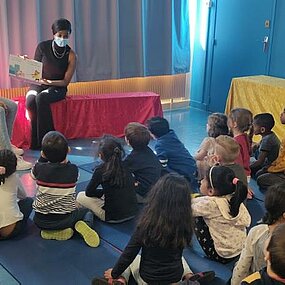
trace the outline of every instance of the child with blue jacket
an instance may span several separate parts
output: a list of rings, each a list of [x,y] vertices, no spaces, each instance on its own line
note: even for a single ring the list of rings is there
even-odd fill
[[[191,184],[193,191],[198,188],[197,171],[197,167],[195,159],[191,155],[184,145],[179,139],[174,131],[175,130],[170,129],[168,121],[164,118],[160,117],[154,117],[149,119],[147,123],[148,128],[151,133],[156,140],[155,149],[157,156],[162,164],[163,168],[169,172],[175,172],[179,174],[184,176]]]

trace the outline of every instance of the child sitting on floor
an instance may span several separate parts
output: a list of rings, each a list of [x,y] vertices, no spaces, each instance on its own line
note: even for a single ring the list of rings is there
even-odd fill
[[[245,278],[241,284],[244,285],[250,284],[253,285],[284,285],[285,283],[285,237],[284,239],[285,233],[285,223],[276,227],[273,232],[269,241],[265,247],[265,259],[267,267]]]
[[[240,153],[236,161],[236,162],[244,167],[247,177],[249,184],[250,179],[251,171],[249,166],[250,162],[251,142],[250,142],[248,134],[245,132],[249,131],[252,125],[252,112],[247,109],[241,108],[237,108],[230,111],[228,118],[228,126],[233,135],[234,139],[239,143],[240,147]]]
[[[160,177],[162,168],[160,163],[158,159],[151,149],[148,146],[151,137],[150,133],[146,127],[140,123],[132,122],[127,125],[125,129],[125,137],[127,144],[131,146],[133,149],[130,154],[126,157],[125,161],[127,166],[134,175],[136,181],[135,186],[135,190],[137,194],[137,199],[139,203],[143,203],[152,185],[154,185]]]
[[[134,233],[119,259],[113,268],[106,271],[104,275],[107,280],[99,279],[94,280],[93,284],[127,284],[131,273],[138,284],[170,284],[178,282],[182,279],[198,278],[192,272],[182,255],[183,249],[191,243],[193,231],[192,226],[192,213],[190,205],[191,203],[190,186],[188,182],[184,177],[171,173],[164,176],[155,184],[148,195],[148,199]],[[206,274],[210,277],[213,278],[214,274]],[[141,255],[137,255],[141,251]],[[202,278],[205,274],[201,274]]]
[[[155,149],[156,154],[163,168],[168,172],[176,172],[186,178],[190,182],[192,190],[197,193],[198,189],[197,174],[197,169],[196,162],[184,145],[178,138],[174,131],[169,128],[169,122],[164,118],[158,117],[154,117],[147,121],[147,126],[149,130],[156,140]]]
[[[267,168],[270,166],[273,161],[277,159],[279,151],[280,146],[280,142],[277,136],[272,130],[274,126],[275,122],[272,114],[268,113],[262,113],[255,116],[253,120],[253,135],[261,135],[262,139],[258,144],[253,147],[253,153],[256,160],[250,164],[251,174],[252,177],[256,178],[260,175],[266,172]]]
[[[124,156],[124,150],[118,139],[112,136],[104,136],[101,140],[99,146],[99,156],[104,162],[96,168],[90,181],[85,191],[78,193],[77,200],[80,204],[89,209],[100,219],[107,222],[119,223],[130,219],[134,217],[137,211],[137,205],[136,194],[134,188],[134,178],[122,159]]]
[[[244,185],[247,185],[247,179],[244,168],[239,164],[235,162],[240,152],[240,147],[238,143],[231,137],[226,135],[220,135],[215,139],[214,144],[214,153],[210,158],[210,166],[217,164],[228,167],[234,171],[236,177],[244,183]]]
[[[27,196],[25,191],[16,172],[17,162],[17,158],[15,154],[9,150],[5,149],[0,151],[0,240],[9,239],[14,237],[21,233],[26,225],[27,221],[32,210],[33,199],[28,197]]]
[[[268,168],[266,172],[258,176],[257,181],[257,183],[261,188],[266,189],[272,185],[285,182],[285,138],[284,138],[281,143],[279,153],[277,159],[274,161],[272,163]],[[283,125],[285,124],[285,107],[284,109],[280,115],[280,120]]]
[[[227,124],[227,117],[225,114],[221,113],[214,113],[208,116],[207,127],[208,138],[207,136],[202,142],[197,151],[195,155],[196,163],[197,163],[199,180],[203,179],[205,175],[206,170],[208,169],[209,157],[213,154],[214,150],[215,138],[221,135],[228,135],[229,131]]]
[[[210,168],[202,182],[200,189],[201,193],[206,196],[198,197],[192,200],[192,208],[195,219],[195,233],[200,244],[205,253],[209,258],[222,263],[226,263],[235,259],[241,252],[246,235],[246,229],[250,224],[251,218],[243,202],[246,198],[247,194],[247,187],[237,178],[232,170],[224,166],[214,166]]]
[[[61,133],[54,131],[49,131],[44,137],[42,141],[42,148],[41,155],[48,162],[37,162],[30,173],[36,181],[38,189],[33,206],[35,211],[34,222],[41,230],[41,234],[42,238],[46,239],[67,240],[73,236],[73,229],[80,233],[88,245],[96,248],[99,244],[99,238],[96,232],[92,229],[82,220],[88,211],[87,209],[77,208],[75,200],[75,188],[78,177],[78,170],[77,166],[69,162],[67,158],[67,154],[70,150],[66,139]]]
[[[281,224],[285,224],[285,183],[271,186],[266,193],[265,198],[265,205],[266,213],[263,219],[263,224],[258,225],[254,227],[250,230],[246,239],[245,244],[240,256],[239,260],[235,266],[231,282],[232,285],[239,285],[244,278],[253,273],[262,269],[266,264],[264,258],[264,246],[265,242],[273,231],[275,227]]]

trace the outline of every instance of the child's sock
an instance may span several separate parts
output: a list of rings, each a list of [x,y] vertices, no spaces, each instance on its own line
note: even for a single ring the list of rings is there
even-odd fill
[[[83,221],[78,221],[75,225],[75,229],[83,238],[87,245],[88,245],[91,247],[95,247],[99,246],[100,240],[98,234]]]
[[[57,240],[66,240],[70,239],[73,235],[73,232],[72,228],[65,228],[67,229],[59,230],[41,230],[41,236],[43,239],[47,239],[52,240],[52,239]]]

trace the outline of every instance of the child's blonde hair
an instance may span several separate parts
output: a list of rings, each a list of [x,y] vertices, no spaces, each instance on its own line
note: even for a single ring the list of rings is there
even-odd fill
[[[215,139],[214,154],[220,156],[220,157],[223,163],[229,164],[234,162],[238,156],[240,151],[240,147],[238,143],[231,137],[226,135],[220,135]]]
[[[235,108],[230,111],[229,118],[233,120],[232,121],[236,123],[237,127],[241,132],[245,132],[249,130],[252,125],[253,117],[253,115],[251,111],[247,109],[243,108]]]

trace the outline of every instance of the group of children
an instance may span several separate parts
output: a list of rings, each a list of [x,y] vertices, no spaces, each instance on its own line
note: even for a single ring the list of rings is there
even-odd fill
[[[105,271],[105,278],[120,284],[126,284],[131,272],[139,284],[171,284],[183,280],[197,280],[182,255],[183,248],[189,245],[194,231],[203,250],[208,257],[224,264],[237,259],[241,255],[233,274],[232,284],[240,284],[243,278],[266,265],[260,261],[263,255],[262,248],[267,237],[272,237],[267,247],[267,272],[262,271],[253,282],[265,276],[284,283],[285,274],[279,271],[280,265],[285,266],[285,249],[279,253],[272,252],[276,247],[280,249],[278,238],[285,228],[278,225],[284,223],[285,213],[284,185],[278,185],[284,175],[282,168],[283,148],[279,151],[280,142],[272,131],[274,120],[271,114],[259,114],[253,118],[252,113],[248,109],[238,108],[231,111],[228,117],[223,114],[215,113],[209,116],[207,125],[208,137],[202,143],[194,159],[164,118],[155,117],[148,120],[146,126],[138,123],[129,123],[125,129],[125,140],[133,149],[127,157],[120,141],[111,135],[104,136],[100,141],[98,155],[103,162],[95,170],[85,191],[79,193],[76,198],[75,188],[78,177],[78,167],[67,160],[69,149],[67,141],[63,135],[54,131],[46,134],[42,142],[41,158],[35,164],[31,173],[37,184],[38,190],[34,201],[24,195],[18,186],[16,171],[16,160],[11,164],[13,153],[6,150],[0,150],[0,239],[10,238],[19,233],[24,226],[33,207],[35,212],[34,222],[41,230],[41,236],[45,239],[65,240],[71,238],[75,231],[81,235],[89,246],[94,247],[99,245],[99,237],[92,227],[92,217],[89,210],[103,221],[111,223],[120,223],[133,218],[137,213],[139,203],[145,204],[135,231],[129,243],[114,268]],[[253,228],[247,237],[246,229],[251,224],[251,218],[243,202],[252,194],[247,185],[251,175],[256,178],[259,185],[268,188],[265,204],[267,212],[263,225]],[[252,142],[252,134],[263,136],[260,144],[253,147],[255,161],[251,162]],[[154,153],[148,145],[152,136],[156,141]],[[251,255],[252,261],[248,262],[248,248],[253,250],[253,243],[256,248]],[[199,191],[203,194],[191,199],[191,193]],[[281,122],[285,121],[285,112],[281,116]],[[97,285],[104,281],[96,279]],[[245,259],[249,264],[245,266]]]

